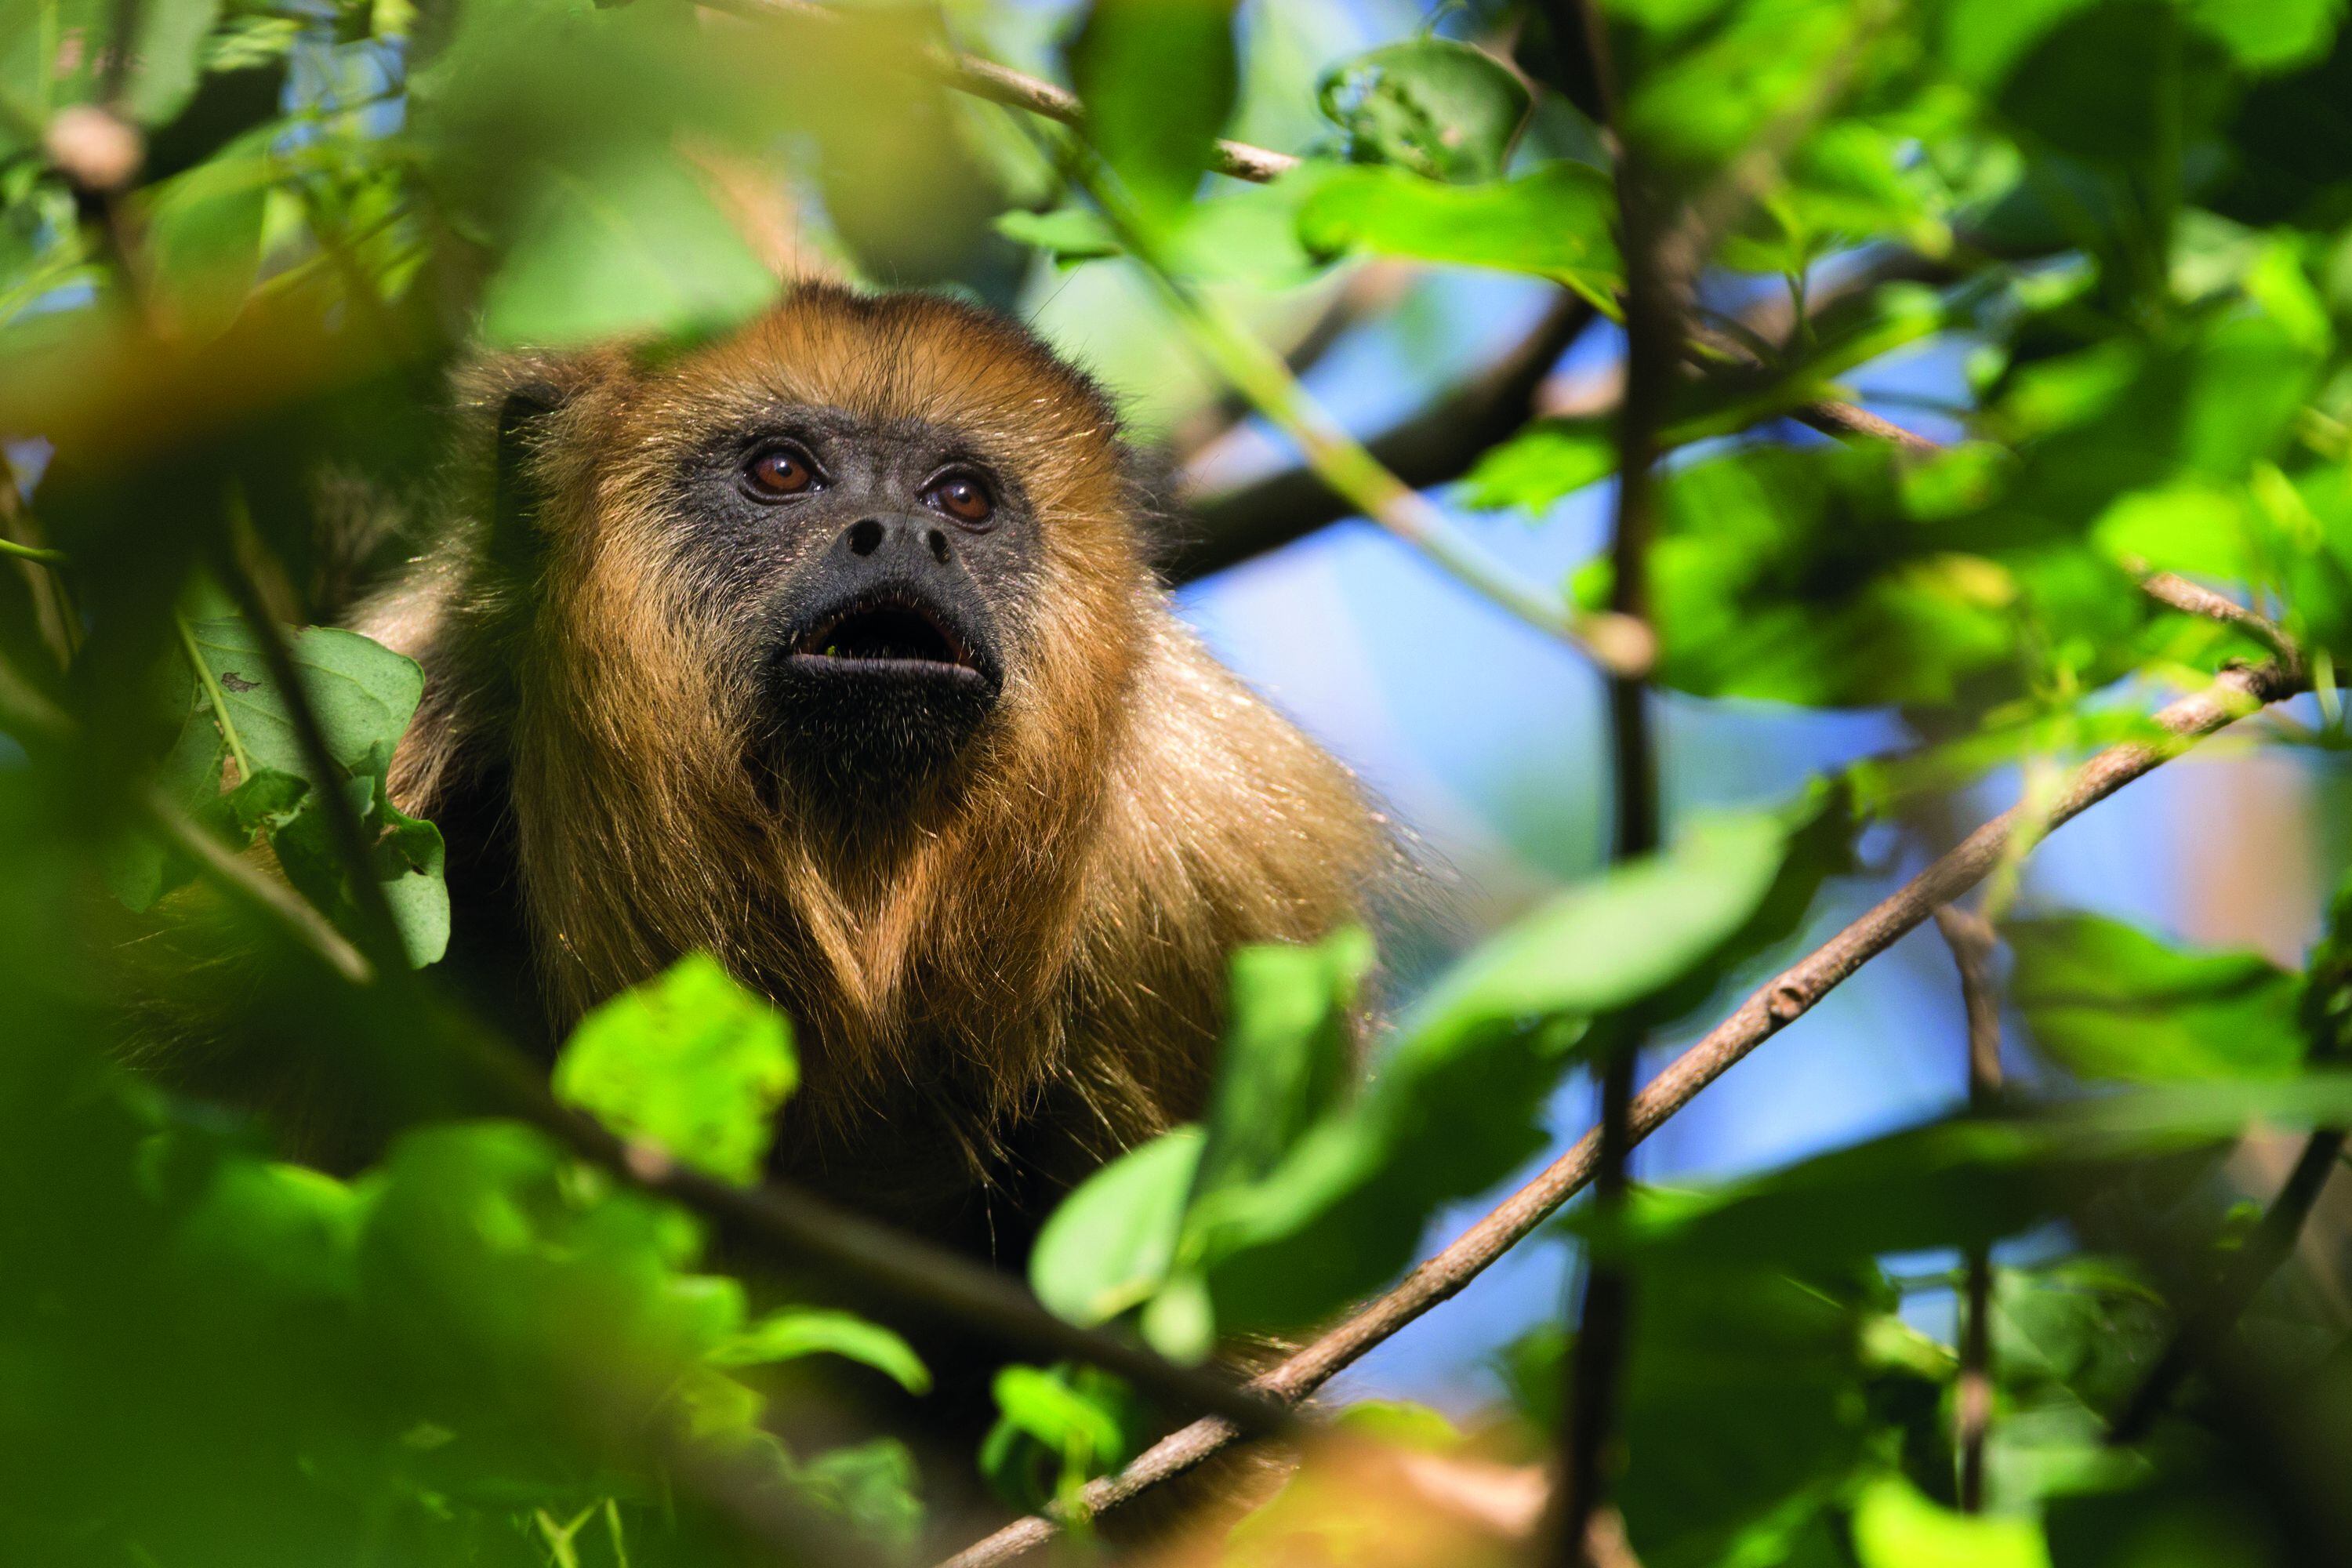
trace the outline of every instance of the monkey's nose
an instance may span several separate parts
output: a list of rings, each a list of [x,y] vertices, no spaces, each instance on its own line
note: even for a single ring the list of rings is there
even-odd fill
[[[952,552],[950,539],[945,530],[916,518],[878,519],[870,517],[857,521],[846,530],[841,539],[851,555],[868,559],[885,552],[920,551],[943,566],[950,562]]]

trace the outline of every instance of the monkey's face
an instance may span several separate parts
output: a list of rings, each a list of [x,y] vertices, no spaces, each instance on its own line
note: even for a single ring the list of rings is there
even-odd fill
[[[865,794],[920,784],[948,768],[979,731],[1003,694],[1015,610],[1037,568],[1039,523],[1014,474],[998,471],[967,431],[922,420],[873,418],[844,408],[787,405],[719,437],[687,479],[694,546],[744,602],[743,656],[755,671],[758,723],[772,760],[820,785]]]
[[[632,713],[673,757],[687,735],[703,757],[731,752],[768,797],[867,811],[991,780],[1066,788],[1068,758],[1098,755],[1080,736],[1099,732],[1120,710],[1150,594],[1114,422],[1098,393],[1015,326],[941,300],[803,289],[733,338],[666,366],[598,380],[541,441],[542,462],[580,452],[571,517],[545,520],[562,559],[551,574],[570,706]]]

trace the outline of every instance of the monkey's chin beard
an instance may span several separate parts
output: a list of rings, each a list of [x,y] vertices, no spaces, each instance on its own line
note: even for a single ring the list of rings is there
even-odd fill
[[[787,632],[766,662],[762,694],[769,719],[766,750],[775,769],[814,796],[852,811],[923,795],[954,774],[958,761],[995,705],[1003,679],[989,637],[955,607],[918,591],[893,586],[824,606]]]

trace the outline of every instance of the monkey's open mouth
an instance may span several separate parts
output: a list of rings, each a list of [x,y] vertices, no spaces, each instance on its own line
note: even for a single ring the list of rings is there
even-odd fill
[[[991,713],[1003,685],[992,628],[982,611],[927,584],[886,578],[823,599],[781,636],[769,658],[765,683],[771,723],[767,756],[855,800],[872,800],[877,787],[896,787],[937,775]]]
[[[978,673],[977,662],[955,630],[934,610],[908,600],[877,603],[846,610],[821,623],[799,642],[794,651],[797,659],[869,663],[887,667],[946,667]]]

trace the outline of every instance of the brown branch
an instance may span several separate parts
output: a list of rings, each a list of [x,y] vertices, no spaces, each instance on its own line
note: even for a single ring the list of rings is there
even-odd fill
[[[2154,573],[2140,577],[2141,589],[2158,601],[2180,611],[2232,626],[2263,646],[2290,669],[2302,669],[2302,653],[2293,639],[2277,624],[2221,594],[2171,573]]]
[[[1843,438],[1862,438],[1881,440],[1915,454],[1928,455],[1942,450],[1940,444],[1852,404],[1832,400],[1818,400],[1794,410],[1790,416],[1800,423],[1825,434]]]
[[[1656,468],[1686,342],[1683,321],[1697,253],[1676,245],[1677,232],[1666,220],[1667,193],[1654,181],[1642,149],[1621,122],[1608,31],[1594,0],[1550,0],[1544,9],[1554,38],[1564,40],[1580,29],[1594,83],[1603,135],[1617,143],[1614,174],[1620,247],[1624,262],[1625,390],[1617,424],[1618,475],[1610,541],[1611,612],[1653,637],[1648,552],[1655,530]],[[1612,1490],[1624,1463],[1619,1425],[1633,1309],[1633,1275],[1627,1259],[1588,1254],[1568,1366],[1553,1559],[1574,1568],[1598,1568],[1605,1556]],[[1606,734],[1615,818],[1611,860],[1622,864],[1652,855],[1662,841],[1659,761],[1646,666],[1608,672]],[[1596,1213],[1613,1215],[1625,1203],[1633,1134],[1631,1121],[1642,1033],[1612,1030],[1600,1063],[1598,1144],[1592,1179]]]
[[[1367,443],[1368,450],[1413,489],[1427,489],[1461,479],[1486,451],[1515,434],[1531,416],[1605,415],[1618,406],[1616,385],[1563,387],[1551,370],[1597,313],[1583,298],[1564,291],[1530,331],[1486,371]],[[1162,564],[1169,580],[1180,584],[1266,553],[1352,514],[1350,506],[1307,468],[1289,468],[1223,491],[1179,488],[1189,525]],[[1916,453],[1937,450],[1936,443],[1850,404],[1824,398],[1793,410],[1790,416],[1831,435],[1888,440]],[[1853,298],[1884,282],[1939,278],[1941,270],[1916,257],[1894,254],[1830,294],[1831,300]],[[1749,367],[1761,363],[1719,331],[1694,330],[1686,357],[1706,364],[1729,358]],[[1786,311],[1776,299],[1756,308],[1752,323],[1764,331]]]
[[[1967,1251],[1958,1378],[1955,1389],[1955,1439],[1959,1457],[1958,1500],[1962,1512],[1981,1512],[1984,1500],[1985,1453],[1993,1402],[1990,1327],[1992,1274],[1990,1248],[1979,1245]],[[2002,1082],[2000,1005],[1991,966],[1996,935],[1984,918],[1948,903],[1936,910],[1934,918],[1958,968],[1966,1017],[1969,1102],[1973,1111],[1988,1111],[1998,1102]]]
[[[1983,825],[1900,889],[1748,997],[1633,1097],[1629,1121],[1635,1141],[1645,1138],[1748,1053],[1816,1005],[1831,990],[1979,881],[1995,865],[2023,813],[2014,807]],[[1252,1386],[1270,1398],[1296,1404],[1402,1328],[1452,1297],[1588,1184],[1598,1157],[1598,1133],[1588,1132],[1536,1178],[1381,1296],[1255,1381]],[[2168,705],[2151,717],[2167,738],[2109,746],[2078,769],[2040,823],[2053,829],[2170,759],[2207,734],[2305,689],[2304,680],[2274,664],[2226,669],[2207,688]],[[1078,1505],[1090,1514],[1101,1512],[1195,1467],[1238,1438],[1237,1431],[1214,1419],[1193,1423],[1160,1441],[1120,1472],[1088,1484]],[[941,1568],[992,1568],[1049,1541],[1061,1525],[1039,1514],[1017,1521],[943,1564]]]
[[[915,68],[956,90],[1075,127],[1083,125],[1084,109],[1076,95],[1060,87],[975,56],[932,45],[922,51]],[[1255,183],[1269,183],[1300,163],[1298,157],[1237,142],[1222,139],[1214,142],[1210,167],[1216,173]],[[783,18],[828,26],[843,25],[849,16],[838,7],[811,0],[698,0],[711,9],[755,20]]]
[[[1528,421],[1533,398],[1556,363],[1598,314],[1588,301],[1563,289],[1528,333],[1482,373],[1366,444],[1370,455],[1413,490],[1424,490],[1462,477],[1479,454],[1510,436]],[[1354,510],[1310,468],[1300,466],[1225,492],[1183,494],[1188,527],[1163,561],[1163,573],[1174,583],[1189,582],[1282,546],[1351,514]]]

